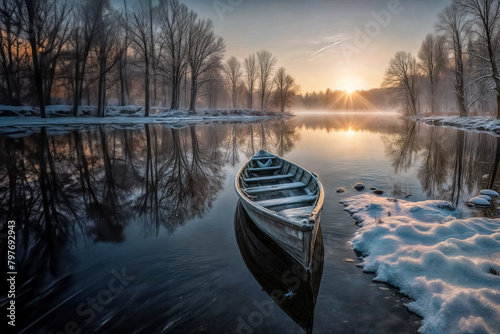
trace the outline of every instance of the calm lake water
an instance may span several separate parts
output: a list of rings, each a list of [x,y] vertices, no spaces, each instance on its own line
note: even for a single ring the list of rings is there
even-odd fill
[[[16,220],[17,252],[16,333],[291,333],[415,333],[421,320],[404,308],[405,297],[383,284],[374,283],[372,274],[363,273],[348,242],[358,228],[338,201],[358,193],[352,186],[357,182],[384,191],[385,195],[412,200],[447,199],[464,209],[464,215],[495,215],[495,211],[470,211],[462,204],[480,189],[495,186],[500,159],[500,139],[490,135],[404,122],[392,114],[299,114],[293,119],[251,124],[224,124],[198,125],[177,129],[156,125],[132,126],[90,126],[82,129],[34,128],[31,135],[16,133],[14,139],[0,134],[0,222],[3,234],[7,232],[7,220]],[[327,194],[321,221],[322,239],[317,250],[317,266],[311,277],[302,277],[288,258],[257,230],[239,206],[233,183],[237,171],[250,156],[261,148],[284,157],[318,174]],[[3,293],[0,302],[4,320],[7,298]],[[7,258],[6,242],[2,241],[2,262]],[[347,189],[343,194],[335,191],[340,187]]]

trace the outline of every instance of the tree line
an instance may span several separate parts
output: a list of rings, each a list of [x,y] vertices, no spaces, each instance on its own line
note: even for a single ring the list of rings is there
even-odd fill
[[[201,101],[209,108],[229,105],[225,102],[230,99],[232,107],[244,106],[252,109],[257,106],[263,109],[274,106],[282,112],[289,106],[299,87],[283,67],[275,71],[277,60],[269,51],[263,50],[248,56],[243,63],[232,57],[224,63],[225,44],[223,38],[215,34],[212,21],[202,17],[177,0],[146,0],[129,3],[125,0],[119,6],[113,7],[109,0],[0,0],[0,104],[15,105],[26,103],[39,106],[41,117],[46,117],[46,106],[56,103],[72,103],[72,116],[78,116],[78,107],[84,103],[97,105],[97,116],[104,116],[107,103],[111,100],[122,106],[132,103],[144,103],[145,116],[149,116],[152,105],[177,109],[184,107],[194,112]],[[258,105],[254,102],[255,96],[260,100]]]
[[[390,88],[406,115],[417,115],[427,111],[433,115],[450,108],[448,99],[441,97],[453,94],[452,109],[457,110],[461,118],[473,113],[494,113],[499,120],[500,118],[500,2],[496,0],[453,0],[451,4],[441,12],[435,25],[435,32],[427,35],[420,48],[417,57],[406,51],[398,51],[389,62],[382,86]]]
[[[373,111],[382,110],[388,110],[394,108],[389,97],[389,92],[387,88],[374,88],[367,90],[358,90],[351,93],[341,90],[335,90],[327,89],[326,91],[322,91],[302,94],[296,97],[295,102],[296,107],[305,109],[326,110],[338,110],[342,111],[351,110]]]

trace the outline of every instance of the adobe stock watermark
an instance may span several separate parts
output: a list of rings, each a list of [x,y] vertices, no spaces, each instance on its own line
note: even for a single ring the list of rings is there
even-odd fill
[[[89,324],[96,318],[97,314],[103,311],[107,305],[109,305],[116,297],[120,293],[128,286],[130,282],[134,280],[137,276],[131,276],[127,274],[124,266],[119,273],[115,268],[111,272],[112,276],[108,282],[107,287],[99,290],[95,296],[87,298],[76,307],[76,315],[82,318],[79,322],[76,318],[67,322],[62,330],[55,333],[49,332],[49,334],[79,334],[83,333],[80,324]]]
[[[404,7],[400,0],[389,0],[385,9],[378,11],[370,11],[370,14],[373,19],[365,24],[362,28],[358,26],[354,28],[352,42],[346,41],[340,45],[343,54],[346,60],[351,61],[351,57],[362,52],[362,50],[369,46],[375,38],[379,36],[383,30],[383,29],[388,27],[394,17],[403,11]],[[409,2],[414,0],[405,0]]]
[[[214,10],[215,10],[220,20],[223,21],[225,20],[225,14],[228,12],[233,12],[236,7],[240,6],[243,2],[245,0],[214,0],[213,3]]]

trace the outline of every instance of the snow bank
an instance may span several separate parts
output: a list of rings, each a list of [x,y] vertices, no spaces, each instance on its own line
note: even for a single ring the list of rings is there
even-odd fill
[[[500,219],[477,218],[459,219],[460,213],[446,201],[425,201],[417,203],[380,197],[368,194],[363,194],[342,201],[347,211],[362,225],[351,241],[352,248],[364,254],[363,265],[364,271],[377,273],[374,280],[388,283],[400,288],[402,293],[410,297],[414,300],[407,304],[408,309],[424,317],[420,333],[499,333],[500,327]]]
[[[418,117],[414,119],[432,125],[449,126],[479,131],[490,132],[495,134],[500,135],[500,120],[496,120],[495,118],[481,116],[469,117],[447,116],[436,116],[432,117]]]
[[[166,111],[162,108],[152,107],[150,117],[143,117],[144,108],[139,106],[114,107],[109,105],[106,110],[106,117],[100,117],[86,116],[95,112],[94,107],[80,107],[79,112],[80,117],[71,117],[71,106],[53,106],[47,107],[48,118],[43,119],[36,115],[36,110],[32,107],[0,106],[0,134],[4,134],[10,137],[22,137],[39,131],[40,126],[46,127],[49,134],[61,134],[84,126],[99,125],[103,124],[119,128],[138,128],[146,124],[162,124],[175,128],[180,128],[196,124],[220,123],[229,122],[255,122],[263,120],[276,119],[294,116],[289,113],[281,113],[265,111],[239,109],[231,110],[200,110],[195,113],[191,113],[186,110],[170,110]],[[9,112],[8,116],[2,116],[2,112]]]

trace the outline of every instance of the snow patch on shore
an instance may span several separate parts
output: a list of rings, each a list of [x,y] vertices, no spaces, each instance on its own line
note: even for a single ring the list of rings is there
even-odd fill
[[[87,116],[95,112],[96,107],[79,107],[79,117],[71,117],[71,106],[47,106],[47,118],[43,119],[36,115],[36,108],[23,106],[19,107],[0,105],[0,116],[4,111],[16,116],[4,116],[0,117],[0,134],[4,134],[10,137],[23,137],[38,132],[40,127],[46,127],[49,134],[60,134],[86,126],[99,125],[106,125],[118,128],[139,128],[145,124],[163,124],[169,127],[180,128],[196,124],[236,122],[240,123],[282,118],[294,116],[291,114],[257,110],[239,109],[220,110],[216,109],[201,109],[194,113],[184,110],[167,110],[163,108],[152,107],[150,117],[144,117],[144,107],[134,105],[121,107],[113,106],[106,107],[106,117]]]
[[[459,219],[461,213],[446,201],[431,201],[413,202],[385,198],[369,194],[363,194],[342,201],[346,209],[361,226],[350,242],[353,248],[363,254],[363,270],[376,273],[375,280],[388,283],[399,288],[402,293],[410,297],[414,300],[407,304],[408,309],[423,317],[420,333],[498,333],[500,326],[500,219],[478,218]]]
[[[493,133],[500,136],[500,120],[491,117],[479,116],[469,117],[447,116],[434,116],[432,117],[417,117],[413,119],[432,125],[456,127],[471,130]]]

